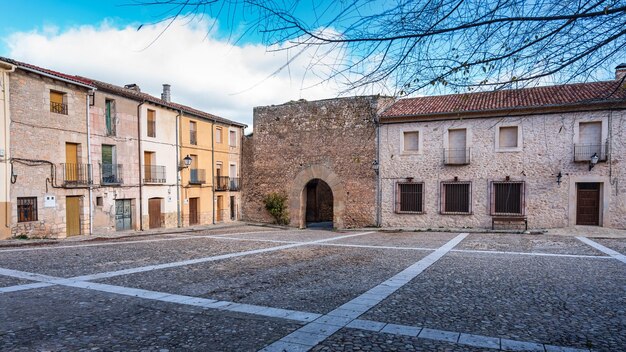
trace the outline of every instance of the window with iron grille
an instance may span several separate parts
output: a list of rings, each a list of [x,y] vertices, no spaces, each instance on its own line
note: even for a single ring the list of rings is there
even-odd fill
[[[37,197],[17,197],[17,204],[18,222],[22,222],[37,221],[38,216],[37,215]]]
[[[441,214],[471,214],[471,182],[441,182]]]
[[[396,213],[423,213],[424,185],[423,183],[397,183],[396,208]]]
[[[492,215],[524,215],[524,182],[492,182],[491,193],[491,211]]]

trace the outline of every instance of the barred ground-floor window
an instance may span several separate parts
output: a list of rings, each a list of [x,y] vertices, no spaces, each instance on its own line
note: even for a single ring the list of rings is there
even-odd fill
[[[525,207],[525,199],[524,195],[525,183],[522,181],[511,181],[497,182],[495,181],[491,183],[491,215],[524,215]]]
[[[471,182],[441,182],[441,214],[447,214],[454,215],[458,214],[462,215],[471,214]]]
[[[17,197],[17,206],[18,222],[23,222],[36,221],[38,217],[37,216],[37,197]]]
[[[397,183],[396,194],[396,208],[395,206],[396,213],[423,213],[424,193],[424,183],[412,183]]]

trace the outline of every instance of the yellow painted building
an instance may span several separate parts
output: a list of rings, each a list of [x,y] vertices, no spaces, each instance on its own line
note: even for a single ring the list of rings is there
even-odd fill
[[[214,223],[234,221],[239,218],[240,189],[239,184],[239,169],[241,158],[241,139],[245,125],[237,123],[195,110],[192,115],[184,109],[179,122],[179,136],[181,165],[180,169],[181,189],[181,214],[182,226],[204,225]]]

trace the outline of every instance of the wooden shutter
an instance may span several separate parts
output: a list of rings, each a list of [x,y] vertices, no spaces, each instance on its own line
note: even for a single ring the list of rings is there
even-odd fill
[[[512,126],[508,127],[500,127],[499,132],[499,146],[502,148],[513,148],[518,147],[518,126]]]
[[[419,132],[415,131],[411,131],[413,132],[404,132],[403,137],[403,145],[404,151],[418,151],[419,149]]]

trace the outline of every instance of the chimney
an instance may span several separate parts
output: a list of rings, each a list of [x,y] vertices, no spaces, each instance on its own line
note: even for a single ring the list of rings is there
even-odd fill
[[[616,80],[620,80],[624,78],[625,75],[626,77],[626,63],[621,63],[623,64],[619,64],[615,69],[615,78]]]
[[[171,100],[170,88],[170,84],[163,84],[163,91],[161,95],[161,99],[167,102],[170,102]]]
[[[140,88],[137,84],[133,83],[134,84],[128,84],[124,86],[124,88],[132,90],[139,92],[141,92]]]

